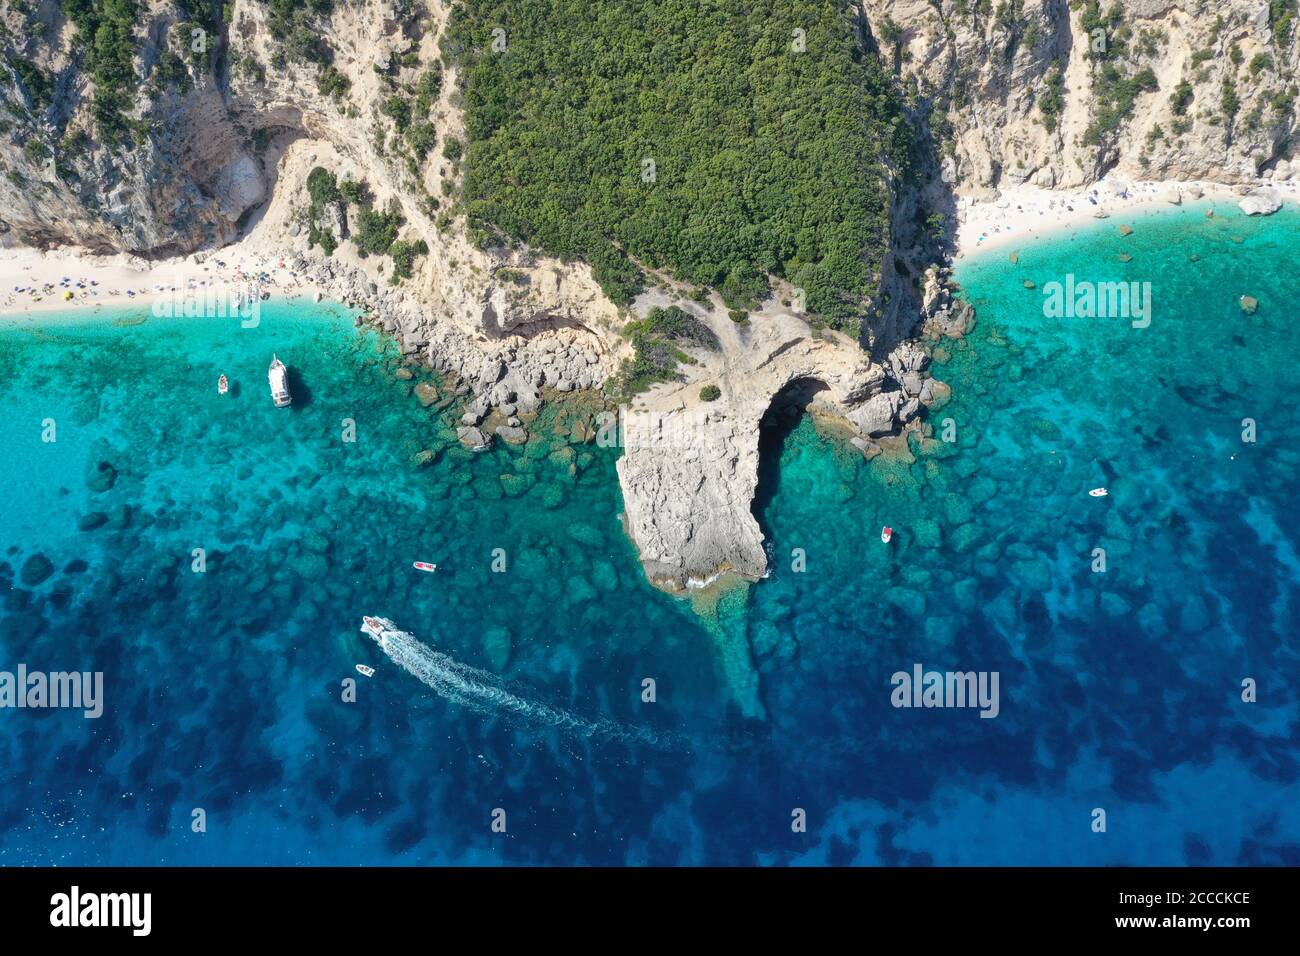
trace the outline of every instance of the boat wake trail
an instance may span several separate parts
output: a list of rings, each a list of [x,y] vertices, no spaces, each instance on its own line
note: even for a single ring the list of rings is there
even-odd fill
[[[529,721],[587,737],[597,737],[657,747],[667,746],[667,741],[662,736],[643,728],[629,727],[607,719],[588,720],[563,709],[524,697],[505,688],[498,676],[461,663],[427,646],[408,632],[401,631],[388,619],[365,617],[361,631],[374,639],[393,662],[449,701],[485,714],[510,713]]]

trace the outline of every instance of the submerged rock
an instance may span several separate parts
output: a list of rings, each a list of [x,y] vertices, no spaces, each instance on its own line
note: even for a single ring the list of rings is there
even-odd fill
[[[1241,309],[1245,314],[1252,315],[1256,313],[1258,306],[1258,300],[1252,296],[1246,295],[1242,295],[1239,299],[1239,305]]]
[[[439,393],[437,389],[433,384],[426,382],[421,382],[415,386],[415,393],[422,406],[426,408],[436,403],[439,399]]]
[[[79,518],[77,526],[79,531],[84,532],[97,529],[108,523],[108,515],[102,512],[91,512]]]
[[[104,460],[100,460],[87,468],[86,483],[89,490],[97,493],[106,491],[112,488],[116,480],[117,472],[112,464]]]
[[[495,672],[503,672],[507,667],[513,652],[513,643],[509,631],[503,627],[494,627],[484,631],[484,651],[489,665]]]
[[[46,580],[54,572],[54,567],[51,561],[43,554],[37,553],[28,558],[21,567],[20,574],[20,580],[25,587],[34,587]]]
[[[509,473],[500,475],[500,479],[504,492],[511,497],[516,497],[523,494],[531,487],[535,480],[532,475],[524,474]]]

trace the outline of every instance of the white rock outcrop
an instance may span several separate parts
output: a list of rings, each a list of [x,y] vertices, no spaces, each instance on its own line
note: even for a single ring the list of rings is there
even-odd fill
[[[1270,215],[1278,211],[1282,204],[1282,197],[1276,190],[1264,187],[1251,190],[1238,204],[1240,209],[1247,215]]]

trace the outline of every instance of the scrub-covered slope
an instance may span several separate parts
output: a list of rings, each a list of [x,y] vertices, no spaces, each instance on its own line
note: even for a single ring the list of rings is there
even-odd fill
[[[464,197],[472,231],[487,245],[503,234],[559,258],[587,260],[613,302],[628,304],[643,285],[642,265],[692,285],[717,289],[732,308],[750,309],[768,294],[770,275],[804,290],[806,309],[834,327],[854,330],[879,290],[880,267],[889,239],[888,167],[906,160],[909,137],[877,58],[864,53],[854,9],[832,0],[608,0],[597,5],[560,0],[467,0],[457,7],[443,51],[463,68],[465,123],[469,145]]]

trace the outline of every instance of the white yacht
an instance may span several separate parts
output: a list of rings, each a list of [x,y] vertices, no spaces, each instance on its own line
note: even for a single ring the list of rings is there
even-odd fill
[[[273,353],[273,360],[269,368],[268,375],[272,397],[276,407],[285,407],[291,405],[292,399],[288,386],[287,371],[283,363]]]

